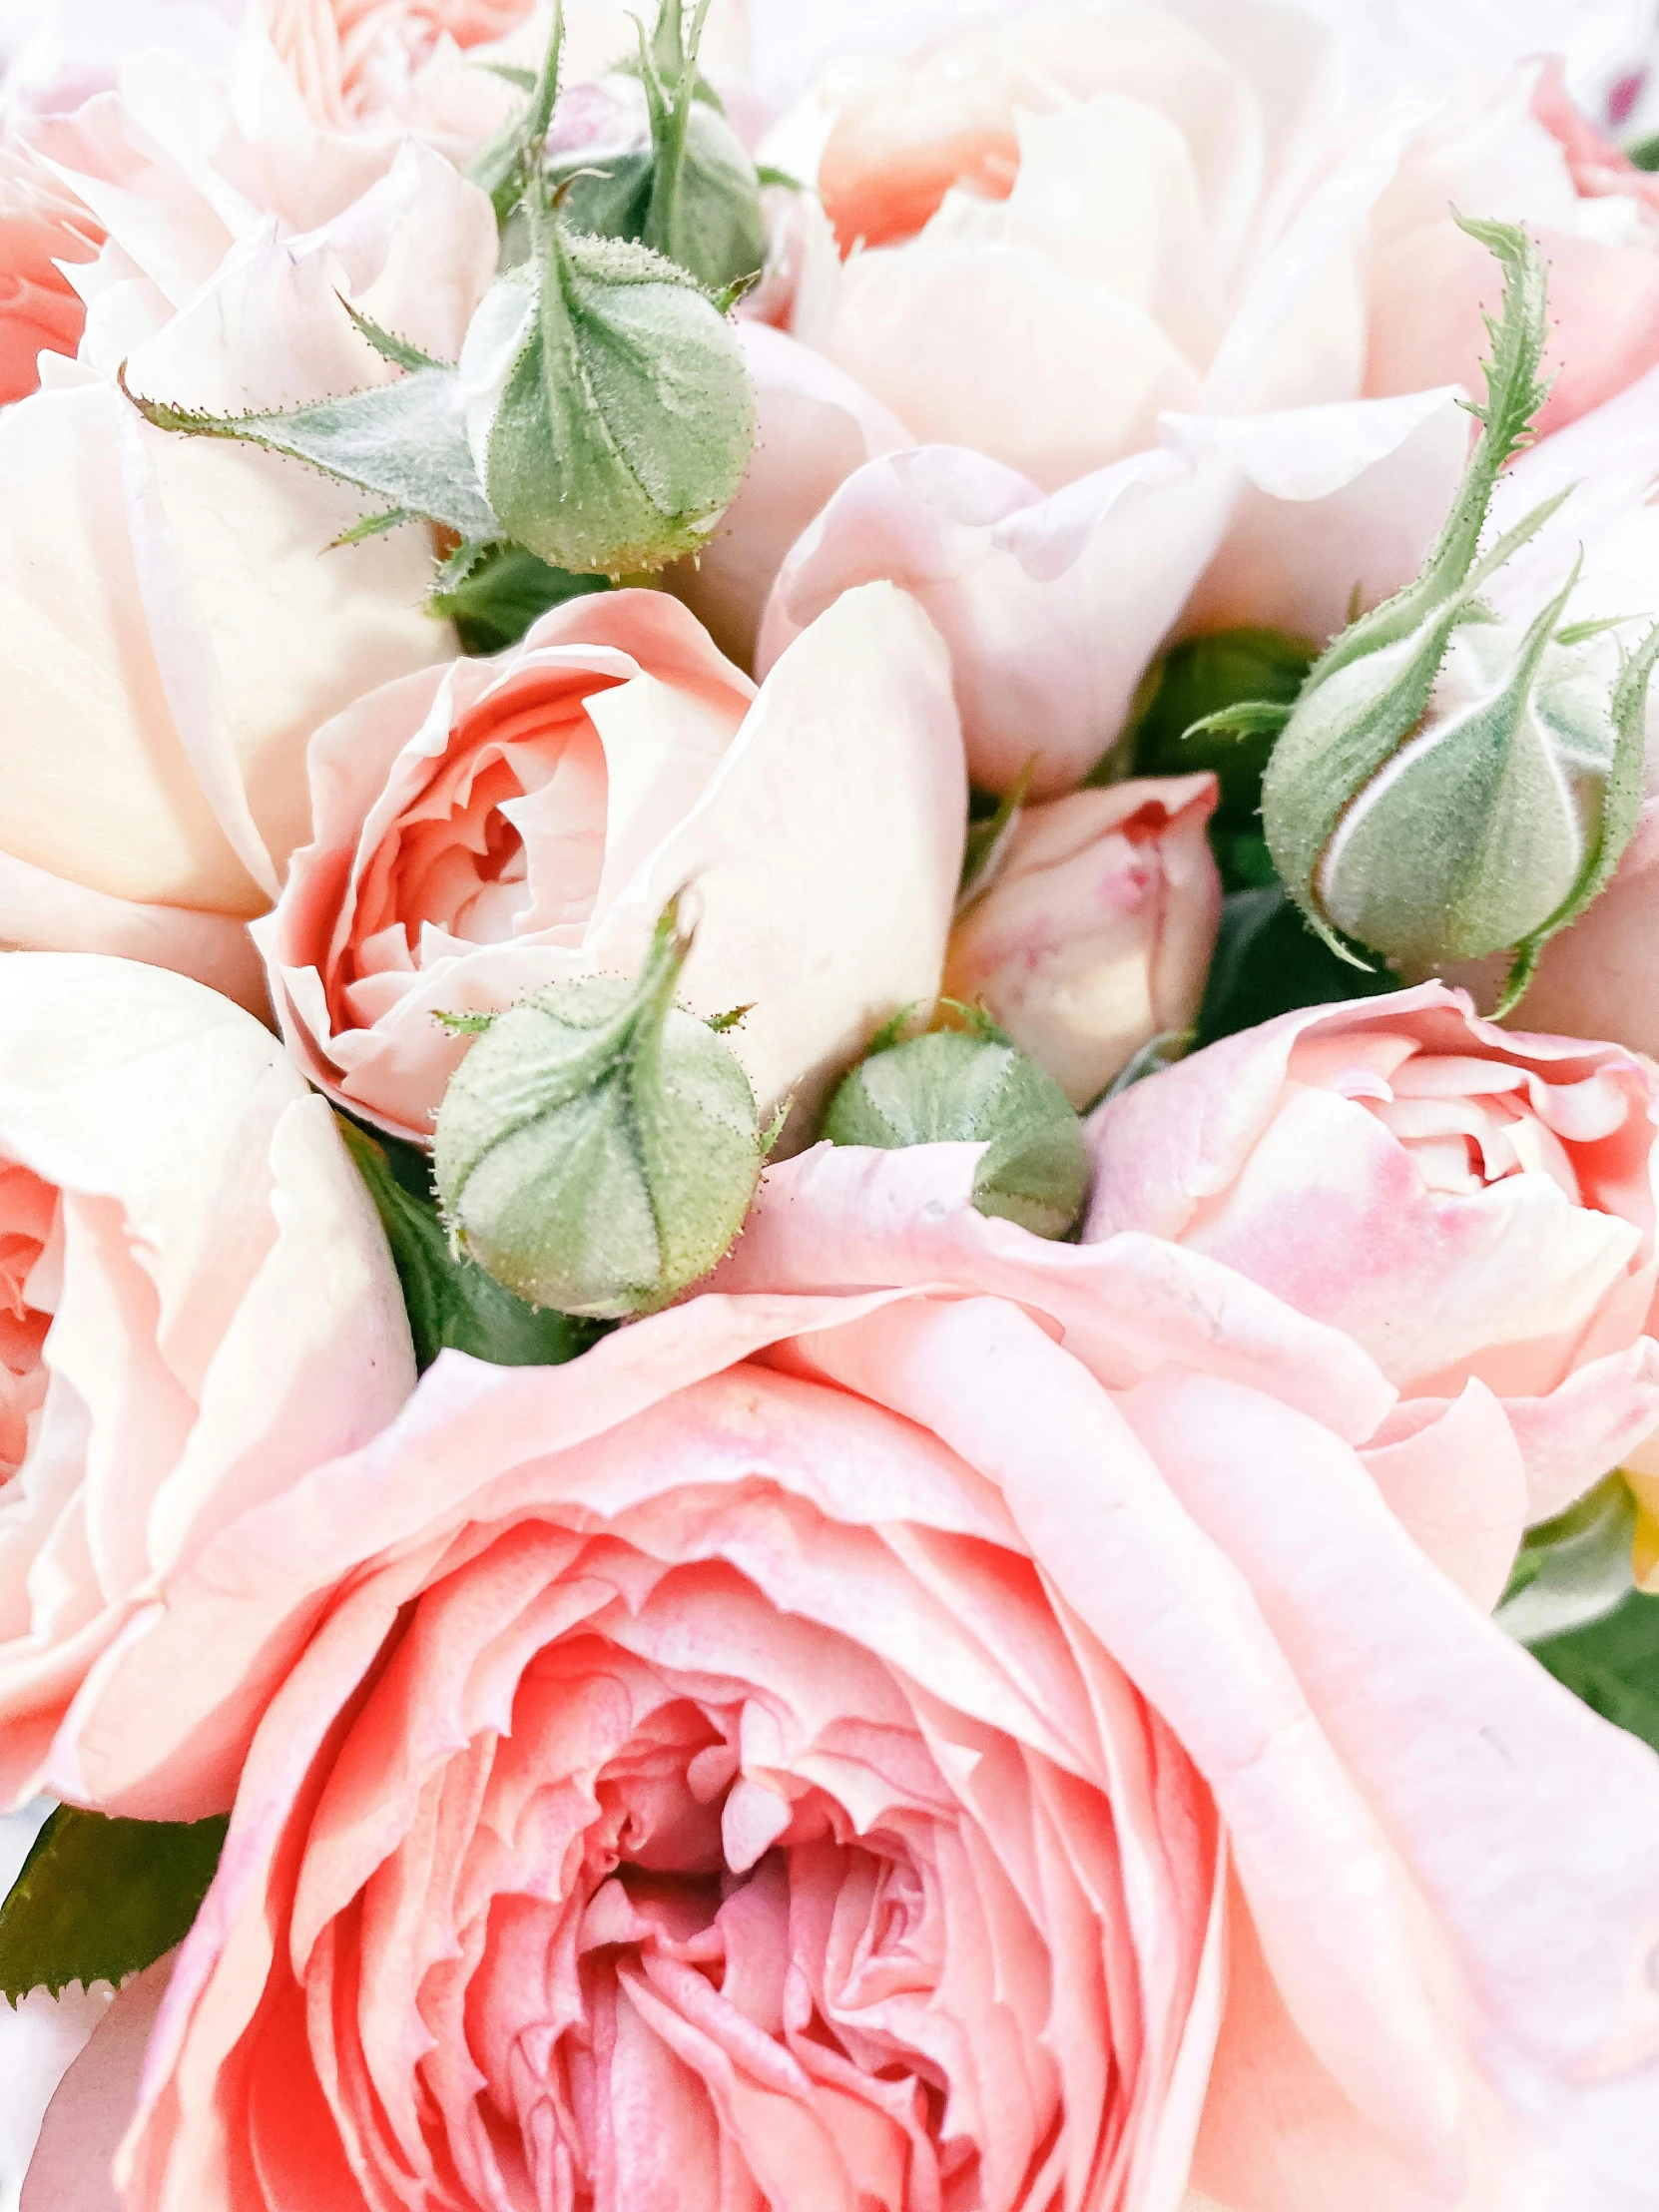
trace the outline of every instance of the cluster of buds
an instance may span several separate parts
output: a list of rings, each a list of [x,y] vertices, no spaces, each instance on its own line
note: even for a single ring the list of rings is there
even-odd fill
[[[1468,221],[1462,227],[1497,256],[1506,274],[1501,316],[1487,319],[1493,347],[1479,434],[1446,524],[1415,582],[1342,631],[1314,665],[1292,706],[1266,701],[1228,709],[1196,728],[1279,734],[1262,783],[1262,821],[1274,866],[1314,928],[1348,960],[1352,939],[1409,973],[1505,951],[1511,962],[1498,1013],[1518,1001],[1546,940],[1576,917],[1605,884],[1635,828],[1643,794],[1646,702],[1659,628],[1624,662],[1610,693],[1580,649],[1601,625],[1569,625],[1564,612],[1576,577],[1523,628],[1499,620],[1480,600],[1482,585],[1545,523],[1567,493],[1543,503],[1482,553],[1480,541],[1500,469],[1526,440],[1549,387],[1539,371],[1547,330],[1547,283],[1535,246],[1517,227]]]
[[[678,0],[666,0],[657,46],[642,49],[652,139],[629,206],[594,233],[599,211],[574,199],[585,178],[552,174],[544,151],[557,100],[563,35],[562,4],[525,113],[491,155],[496,210],[523,233],[524,255],[498,276],[470,324],[458,365],[439,362],[355,313],[358,331],[401,374],[364,390],[284,410],[221,416],[129,392],[151,422],[177,432],[242,439],[306,462],[387,504],[348,535],[354,537],[424,517],[461,539],[453,573],[468,574],[487,548],[509,542],[562,572],[613,577],[652,570],[699,547],[732,500],[747,468],[755,431],[754,395],[727,309],[763,257],[756,172],[701,92],[696,59],[707,0],[686,32]],[[718,294],[707,287],[693,240],[719,236],[721,262],[754,260]],[[710,204],[724,193],[735,211],[722,229],[711,224]]]

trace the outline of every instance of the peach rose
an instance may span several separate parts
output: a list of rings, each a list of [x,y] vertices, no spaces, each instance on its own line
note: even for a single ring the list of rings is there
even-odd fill
[[[1134,781],[1053,801],[1020,814],[990,882],[954,926],[946,964],[945,991],[960,1000],[982,1003],[1019,1046],[1056,1077],[1076,1107],[1091,1105],[1140,1048],[1161,1034],[1189,1029],[1197,1018],[1221,914],[1221,886],[1206,831],[1219,793],[1213,775]]]
[[[414,1382],[407,1324],[385,1240],[324,1104],[310,1096],[267,1029],[199,984],[157,969],[92,955],[0,954],[0,1800],[17,1804],[43,1786],[74,1792],[74,1752],[63,1747],[66,1718],[117,1656],[123,1633],[171,1571],[250,1505],[271,1499],[318,1462],[362,1442],[392,1416]]]
[[[90,1788],[121,1807],[222,1803],[257,1715],[218,1881],[171,1974],[119,2168],[128,2212],[340,2212],[384,2204],[987,2206],[1165,2212],[1184,2198],[1238,2212],[1406,2212],[1538,2201],[1608,2212],[1638,2201],[1659,2152],[1659,1995],[1648,1976],[1659,1872],[1659,1761],[1576,1703],[1474,1607],[1388,1508],[1427,1497],[1436,1551],[1517,1511],[1521,1476],[1508,1423],[1479,1382],[1400,1443],[1371,1444],[1394,1394],[1363,1350],[1203,1256],[1133,1235],[1084,1249],[1052,1245],[971,1210],[972,1146],[889,1154],[823,1149],[776,1171],[717,1292],[624,1331],[567,1368],[500,1372],[446,1354],[389,1431],[233,1527],[172,1583],[77,1742]],[[47,2119],[30,2188],[66,2203],[100,2131]],[[59,2092],[90,2123],[103,2028]]]
[[[309,833],[304,748],[315,726],[364,690],[442,656],[451,635],[421,612],[432,560],[423,529],[328,550],[364,507],[351,492],[294,463],[227,442],[177,438],[147,426],[112,381],[122,362],[134,390],[229,412],[354,388],[392,373],[352,327],[338,296],[450,358],[494,271],[495,225],[487,199],[434,154],[410,144],[390,162],[320,140],[256,72],[237,109],[184,64],[159,55],[127,71],[122,93],[38,134],[59,174],[110,235],[97,263],[76,276],[91,305],[79,360],[55,363],[48,386],[0,412],[0,491],[31,524],[0,547],[0,679],[16,709],[52,743],[11,747],[0,771],[0,944],[116,952],[183,968],[258,1009],[265,985],[244,925],[273,901],[289,851]],[[242,188],[256,183],[280,220],[271,227]],[[228,167],[213,182],[203,137]]]
[[[85,318],[84,305],[58,263],[83,264],[93,259],[102,240],[101,228],[78,201],[59,185],[46,165],[21,141],[0,139],[0,405],[39,388],[38,356],[43,350],[72,356],[79,342]]]
[[[1659,1273],[1655,1236],[1659,1075],[1619,1047],[1502,1029],[1476,1018],[1467,995],[1433,983],[1387,996],[1297,1010],[1213,1046],[1106,1103],[1089,1124],[1096,1171],[1084,1241],[1132,1230],[1168,1238],[1222,1261],[1365,1346],[1408,1399],[1439,1401],[1477,1378],[1504,1397],[1527,1458],[1533,1521],[1559,1512],[1655,1426],[1659,1350],[1648,1336]]]
[[[1191,410],[1229,389],[1259,408],[1353,397],[1359,391],[1364,335],[1351,301],[1362,239],[1343,231],[1325,240],[1294,330],[1263,327],[1265,263],[1307,198],[1298,174],[1322,146],[1328,37],[1311,17],[1242,0],[1198,18],[1126,0],[1126,5],[1042,5],[963,26],[910,56],[832,70],[807,119],[779,127],[781,158],[810,130],[822,140],[815,178],[840,256],[822,251],[802,275],[791,325],[900,417],[919,440],[967,445],[1011,466],[1049,493],[1151,443],[1162,410]]]
[[[897,1006],[936,992],[961,860],[965,792],[959,736],[942,652],[923,616],[890,586],[846,594],[756,689],[674,598],[643,589],[577,598],[541,618],[518,646],[490,661],[463,661],[373,692],[317,734],[309,754],[315,838],[297,853],[277,910],[258,931],[284,1031],[310,1078],[388,1130],[425,1143],[446,1083],[469,1041],[443,1031],[433,1014],[500,1008],[562,977],[635,969],[665,901],[690,884],[701,915],[683,986],[687,1003],[706,1015],[751,1007],[730,1039],[768,1105],[793,1091],[806,1118],[820,1089]]]

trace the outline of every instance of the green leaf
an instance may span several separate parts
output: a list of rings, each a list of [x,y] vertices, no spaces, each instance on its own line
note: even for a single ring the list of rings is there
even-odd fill
[[[230,417],[178,406],[132,392],[123,365],[116,376],[124,393],[154,426],[179,433],[240,440],[299,460],[411,513],[428,516],[468,539],[491,540],[505,535],[481,489],[464,430],[457,371],[443,366],[420,368],[388,384],[286,410]]]
[[[518,642],[541,615],[571,598],[611,589],[608,578],[574,574],[551,566],[520,546],[500,541],[491,545],[462,548],[468,559],[455,556],[442,572],[428,603],[430,613],[453,622],[464,654],[478,656],[498,652]]]
[[[1221,926],[1198,1023],[1200,1047],[1298,1007],[1384,993],[1401,987],[1399,977],[1386,970],[1360,969],[1334,953],[1309,927],[1281,884],[1235,891],[1224,899]]]
[[[1246,627],[1184,642],[1169,650],[1147,688],[1130,739],[1130,767],[1136,776],[1167,777],[1210,771],[1219,776],[1220,796],[1210,827],[1211,842],[1227,891],[1276,881],[1260,826],[1261,782],[1280,725],[1273,719],[1259,719],[1254,727],[1228,732],[1217,728],[1214,718],[1242,706],[1290,709],[1316,656],[1313,644],[1274,631]]]
[[[58,1994],[71,1983],[119,1982],[163,1956],[188,1934],[217,1869],[228,1825],[222,1816],[184,1825],[119,1819],[61,1806],[49,1816],[0,1911],[0,1993],[14,2003],[36,1986]]]
[[[1625,150],[1627,157],[1634,167],[1645,172],[1659,171],[1659,136],[1653,136]]]
[[[1572,1632],[1531,1646],[1535,1657],[1551,1674],[1597,1713],[1659,1751],[1659,1597],[1633,1590],[1615,1610]]]
[[[453,1255],[433,1201],[425,1155],[389,1139],[375,1139],[344,1117],[338,1117],[343,1138],[372,1196],[390,1245],[409,1318],[417,1366],[423,1373],[447,1347],[503,1367],[563,1364],[583,1353],[603,1331],[595,1325],[527,1305],[471,1261]]]

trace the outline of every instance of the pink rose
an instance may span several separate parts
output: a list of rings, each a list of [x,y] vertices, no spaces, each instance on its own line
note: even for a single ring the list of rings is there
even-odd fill
[[[84,306],[58,263],[81,264],[93,259],[101,242],[101,228],[23,143],[0,139],[0,405],[22,397],[39,387],[38,355],[44,350],[71,356],[77,348],[85,318]]]
[[[942,652],[923,616],[890,586],[848,593],[784,657],[760,693],[674,598],[642,589],[579,598],[541,618],[518,647],[490,661],[462,661],[373,692],[317,734],[309,754],[315,837],[296,854],[278,908],[259,932],[285,1032],[310,1078],[384,1127],[421,1142],[468,1040],[443,1031],[434,1013],[499,1008],[561,977],[635,969],[665,901],[690,884],[700,913],[683,994],[704,1015],[752,1007],[730,1039],[766,1103],[795,1092],[804,1118],[823,1084],[896,1007],[936,992],[960,867],[965,798],[960,742]]]
[[[1096,1174],[1084,1235],[1086,1242],[1131,1230],[1172,1239],[1241,1271],[1305,1313],[1349,1333],[1410,1400],[1452,1399],[1474,1378],[1504,1397],[1528,1462],[1531,1520],[1558,1512],[1651,1430],[1658,1415],[1659,1349],[1647,1337],[1659,1274],[1655,1224],[1659,1076],[1619,1047],[1506,1030],[1476,1018],[1467,996],[1433,983],[1385,997],[1301,1009],[1213,1046],[1106,1103],[1089,1124]]]
[[[1456,380],[1476,392],[1488,341],[1481,310],[1494,306],[1498,289],[1490,255],[1455,227],[1449,209],[1523,224],[1538,237],[1549,266],[1552,335],[1544,365],[1554,384],[1538,421],[1544,434],[1558,430],[1628,386],[1659,360],[1659,185],[1631,165],[1576,108],[1565,91],[1559,63],[1530,62],[1496,81],[1483,77],[1452,98],[1419,133],[1376,211],[1368,285],[1371,331],[1364,389],[1379,396]]]
[[[385,1241],[325,1105],[310,1095],[266,1028],[198,984],[155,968],[86,955],[0,955],[0,1474],[8,1504],[0,1530],[0,1799],[16,1804],[42,1787],[73,1794],[77,1767],[63,1730],[167,1575],[246,1508],[272,1499],[319,1461],[362,1442],[390,1418],[414,1382],[407,1323]]]
[[[1659,1996],[1646,1976],[1659,1883],[1659,1761],[1577,1704],[1472,1606],[1388,1508],[1419,1501],[1438,1550],[1518,1508],[1520,1469],[1504,1415],[1477,1382],[1398,1444],[1369,1445],[1394,1393],[1361,1349],[1203,1256],[1133,1235],[1079,1250],[974,1214],[971,1146],[893,1154],[823,1150],[775,1171],[717,1293],[623,1331],[568,1368],[501,1372],[446,1354],[389,1431],[233,1527],[170,1584],[78,1745],[92,1791],[122,1806],[221,1802],[258,1712],[219,1878],[171,1975],[120,2167],[128,2212],[332,2212],[391,2203],[882,2207],[1099,2205],[1104,2212],[1165,2212],[1184,2198],[1246,2212],[1413,2212],[1535,2199],[1605,2212],[1639,2200],[1659,2151]],[[48,2118],[30,2185],[43,2205],[76,2201],[89,2132]],[[102,2027],[59,2095],[90,2122]],[[226,1755],[200,1771],[202,1700]]]
[[[354,330],[338,297],[450,358],[494,270],[496,228],[487,199],[435,155],[411,144],[392,161],[328,147],[256,71],[239,109],[168,57],[149,57],[121,93],[38,133],[79,200],[110,234],[97,263],[77,276],[91,303],[79,360],[53,363],[48,386],[0,412],[0,490],[31,526],[0,546],[0,683],[52,745],[11,747],[0,771],[0,944],[115,952],[182,968],[258,1009],[266,991],[245,923],[273,902],[289,852],[310,833],[303,749],[317,725],[368,688],[442,656],[450,635],[421,611],[431,572],[429,533],[417,527],[330,551],[364,502],[313,471],[248,447],[151,430],[112,381],[123,361],[132,389],[229,413],[351,389],[393,373]],[[312,219],[321,227],[292,242],[276,236],[230,175],[213,176],[202,137],[240,180],[260,183],[284,232]]]
[[[1174,11],[1141,7],[1039,6],[961,27],[911,56],[842,67],[820,88],[816,179],[835,245],[803,274],[791,326],[890,408],[920,440],[970,446],[1010,466],[1049,492],[1151,443],[1162,410],[1199,408],[1214,369],[1259,408],[1351,397],[1359,390],[1358,330],[1335,308],[1303,315],[1294,347],[1276,342],[1252,298],[1262,264],[1296,210],[1295,174],[1319,143],[1327,37],[1311,16],[1273,17],[1256,5],[1207,13],[1202,31]],[[1333,288],[1358,239],[1327,241]]]
[[[1021,813],[987,889],[970,904],[953,931],[944,979],[948,995],[983,1004],[1016,1043],[1056,1077],[1079,1109],[1093,1102],[1140,1048],[1160,1034],[1190,1029],[1198,1014],[1221,912],[1221,887],[1206,832],[1218,796],[1214,776],[1129,782],[1056,800]]]

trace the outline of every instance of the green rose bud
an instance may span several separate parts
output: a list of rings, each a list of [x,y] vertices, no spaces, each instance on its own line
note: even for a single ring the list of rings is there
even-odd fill
[[[974,1204],[985,1215],[1006,1218],[1042,1237],[1061,1238],[1074,1226],[1086,1195],[1089,1165],[1080,1121],[1056,1081],[1017,1049],[990,1023],[981,1021],[973,1034],[942,1031],[876,1049],[842,1081],[831,1101],[822,1132],[831,1143],[892,1149],[937,1142],[982,1142],[987,1145],[974,1178]]]
[[[593,979],[550,986],[488,1021],[447,1088],[436,1122],[433,1175],[453,1242],[504,1286],[532,1304],[598,1320],[659,1309],[716,1265],[733,1243],[752,1199],[765,1154],[753,1091],[740,1064],[712,1027],[674,1005],[674,990],[690,945],[669,908],[638,980]]]
[[[768,236],[757,169],[696,64],[709,0],[703,0],[687,27],[680,0],[664,0],[654,40],[648,45],[640,25],[638,127],[619,99],[616,145],[588,143],[548,157],[547,175],[563,191],[562,210],[569,230],[642,243],[677,264],[714,292],[745,283],[760,274],[767,256]],[[609,83],[626,92],[628,80],[614,76]]]
[[[1646,698],[1659,630],[1626,663],[1610,697],[1576,649],[1594,629],[1562,623],[1571,584],[1523,630],[1497,622],[1478,596],[1481,587],[1567,496],[1545,502],[1482,554],[1479,541],[1501,467],[1525,443],[1548,388],[1539,371],[1547,332],[1547,282],[1535,246],[1516,227],[1465,221],[1462,227],[1492,251],[1506,271],[1502,317],[1487,320],[1493,341],[1480,434],[1443,532],[1414,583],[1344,630],[1314,665],[1293,706],[1264,700],[1225,710],[1197,727],[1280,733],[1262,783],[1262,821],[1275,868],[1319,934],[1348,960],[1343,931],[1410,971],[1506,950],[1514,955],[1499,1013],[1519,999],[1545,940],[1572,920],[1605,884],[1634,829],[1642,798]]]

